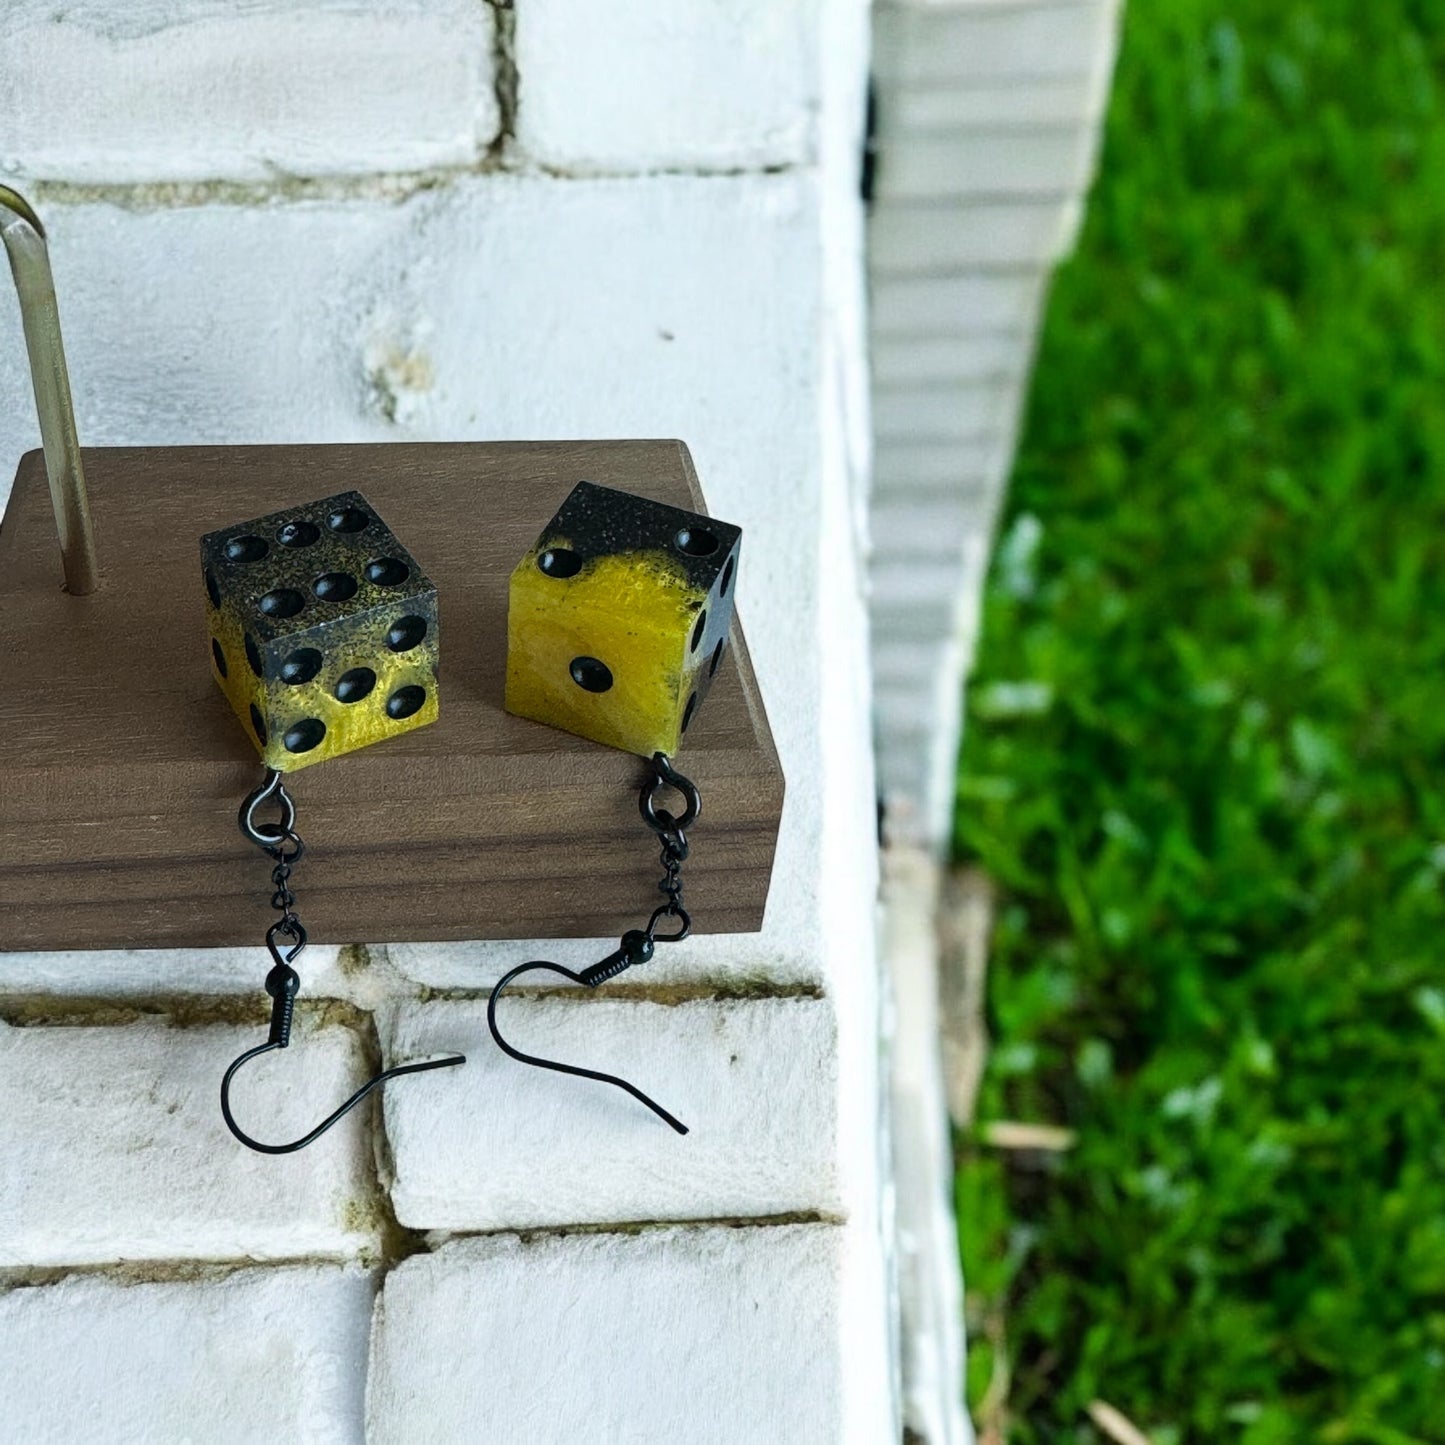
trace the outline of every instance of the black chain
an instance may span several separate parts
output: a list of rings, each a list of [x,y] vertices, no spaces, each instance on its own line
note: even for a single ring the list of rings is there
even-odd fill
[[[652,759],[654,774],[639,792],[639,808],[645,824],[661,839],[660,861],[664,871],[657,887],[667,900],[652,911],[645,928],[628,930],[621,938],[619,948],[600,962],[572,976],[585,985],[595,986],[612,978],[635,965],[651,960],[656,944],[680,942],[690,935],[693,921],[683,901],[684,885],[680,869],[691,853],[685,830],[695,822],[701,812],[701,799],[695,784],[674,769],[668,756],[658,752]],[[657,805],[658,794],[669,788],[680,792],[686,806],[680,817]],[[670,932],[658,932],[668,919],[676,923]]]
[[[655,942],[676,942],[686,938],[691,930],[691,918],[683,902],[684,883],[681,874],[681,864],[688,858],[689,848],[685,835],[680,828],[664,835],[659,858],[665,873],[656,886],[667,900],[652,913],[645,931],[647,936]],[[657,932],[660,925],[668,918],[678,919],[678,926],[673,932],[661,934]]]
[[[700,816],[701,800],[696,785],[675,770],[666,755],[659,753],[653,757],[654,777],[643,788],[639,801],[643,821],[661,840],[660,861],[665,873],[657,886],[667,901],[653,911],[644,934],[652,942],[679,942],[691,933],[691,917],[683,902],[682,864],[687,860],[690,850],[685,830]],[[680,817],[657,805],[657,795],[665,788],[674,789],[684,797],[685,809]],[[672,932],[659,934],[658,929],[667,918],[677,920],[677,926]]]
[[[457,1054],[398,1065],[377,1073],[309,1132],[288,1143],[274,1144],[258,1141],[239,1127],[229,1103],[232,1081],[240,1069],[255,1057],[289,1046],[300,977],[291,965],[307,944],[307,932],[296,911],[289,878],[306,848],[295,828],[295,807],[276,770],[268,770],[265,781],[242,802],[238,819],[242,834],[273,861],[271,905],[279,915],[266,932],[265,943],[274,961],[264,983],[272,1002],[268,1041],[243,1052],[228,1066],[221,1083],[221,1110],[224,1121],[235,1138],[252,1150],[271,1155],[294,1153],[315,1141],[379,1086],[396,1077],[463,1064],[466,1056]],[[256,811],[269,801],[281,811],[278,823],[258,823]],[[283,954],[279,938],[290,940],[290,949]]]
[[[267,931],[264,939],[274,961],[265,981],[266,992],[272,999],[271,1042],[285,1049],[289,1044],[295,999],[300,987],[300,977],[292,965],[307,944],[307,932],[295,909],[296,898],[290,887],[291,872],[306,850],[303,840],[295,830],[295,807],[278,772],[269,769],[265,782],[243,801],[238,820],[242,833],[273,861],[271,905],[280,915]],[[272,823],[258,823],[254,814],[266,802],[273,802],[280,810],[280,821]],[[283,954],[280,938],[288,939],[292,946]]]
[[[280,913],[280,931],[295,938],[301,925],[294,908],[296,898],[288,885],[294,864],[304,850],[304,843],[294,831],[289,829],[278,836],[276,845],[263,850],[275,861],[271,876],[273,890],[270,905]],[[285,851],[288,844],[294,849],[289,854]]]

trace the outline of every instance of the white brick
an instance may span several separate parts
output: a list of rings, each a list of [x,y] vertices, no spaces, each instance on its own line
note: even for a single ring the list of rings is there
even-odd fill
[[[574,182],[492,176],[420,193],[401,203],[360,200],[253,209],[222,205],[140,212],[99,204],[46,207],[83,440],[94,445],[305,440],[467,439],[679,435],[690,443],[712,505],[763,535],[765,522],[806,514],[818,483],[817,196],[810,180],[790,176]],[[35,435],[22,350],[0,351],[0,447],[6,476]],[[740,583],[744,618],[749,597],[800,603],[810,581],[783,546],[751,549]],[[763,666],[778,644],[760,627],[754,647]],[[775,289],[766,308],[755,304],[760,271]]]
[[[639,1442],[686,1441],[690,1445],[739,1445],[773,1441],[804,1445],[885,1439],[876,1416],[847,1414],[838,1348],[841,1229],[818,1226],[656,1229],[637,1233],[520,1239],[504,1236],[459,1242],[403,1263],[387,1279],[377,1311],[367,1403],[368,1440],[374,1445],[412,1445],[421,1427],[427,1439],[570,1444],[577,1441]]]
[[[375,1242],[364,1221],[373,1211],[360,1109],[307,1151],[284,1157],[259,1156],[231,1139],[219,1114],[221,1072],[244,1049],[265,1040],[265,1026],[173,1028],[150,1018],[118,1026],[0,1027],[0,1265],[84,1265],[112,1260],[343,1257]],[[237,1077],[232,1099],[240,1126],[267,1142],[287,1140],[305,1132],[355,1088],[364,1068],[354,1034],[340,1027],[314,1031],[302,1026],[290,1049],[253,1061]]]
[[[473,164],[500,125],[492,78],[493,10],[480,0],[299,0],[264,0],[238,7],[207,0],[144,0],[122,6],[91,4],[60,7],[43,0],[19,0],[0,19],[0,169],[13,176],[106,184],[360,174]]]
[[[819,483],[818,198],[810,179],[794,176],[572,182],[491,176],[419,193],[404,201],[330,201],[256,209],[221,204],[139,212],[102,204],[45,206],[83,442],[96,446],[215,442],[681,436],[690,444],[712,507],[766,538],[769,523],[780,533],[774,548],[752,545],[740,582],[745,622],[750,597],[797,608],[813,582],[780,536],[793,518],[811,516]],[[0,348],[0,490],[36,434],[23,348]],[[780,641],[758,627],[752,643],[761,669],[771,666]],[[769,276],[769,305],[757,305],[757,274]]]
[[[258,935],[258,946],[221,949],[77,951],[38,953],[6,953],[0,960],[0,999],[33,996],[82,997],[120,1000],[158,997],[236,995],[262,997],[264,978],[272,963]],[[302,970],[304,995],[309,998],[347,996],[352,988],[339,963],[340,947],[311,944],[298,968]],[[264,870],[258,882],[258,894],[266,889]]]
[[[873,341],[871,360],[874,385],[881,388],[916,382],[966,382],[1007,378],[1021,380],[1029,370],[1033,349],[1033,336],[1027,332],[997,331],[971,333],[962,330],[950,336],[902,337],[884,335]]]
[[[871,326],[875,337],[897,337],[906,343],[918,337],[945,337],[981,331],[1032,331],[1037,319],[1046,278],[1042,267],[1016,267],[1004,270],[987,270],[944,276],[899,277],[875,276],[871,292]]]
[[[549,166],[580,172],[738,168],[801,163],[814,157],[824,55],[819,33],[819,0],[696,0],[682,8],[667,0],[634,0],[624,7],[601,0],[516,0],[515,52],[520,79],[516,140],[526,158]]]
[[[1094,153],[1094,128],[1075,121],[1067,126],[1006,131],[969,129],[900,136],[893,145],[884,147],[878,167],[875,195],[879,202],[940,197],[1057,196],[1086,187]]]
[[[315,1445],[354,1445],[362,1436],[365,1362],[373,1292],[371,1279],[361,1270],[322,1268],[245,1269],[217,1279],[130,1284],[99,1278],[73,1278],[47,1286],[18,1288],[0,1296],[0,1431],[6,1440],[35,1445],[156,1445],[204,1440],[207,1445],[243,1445],[283,1440]]]
[[[1010,77],[1031,81],[1088,72],[1111,47],[1117,9],[1116,0],[1010,6],[1009,5],[885,6],[878,11],[877,42],[883,69],[893,83],[911,84],[968,81],[996,82]]]
[[[1076,231],[1082,202],[1072,199],[998,203],[902,202],[878,208],[870,224],[874,271],[879,276],[898,277],[944,273],[984,266],[1046,265],[1055,262],[1067,249]]]
[[[1020,388],[1013,380],[959,384],[914,384],[878,387],[874,393],[874,431],[880,443],[973,442],[1010,430]]]
[[[699,1000],[671,1005],[588,996],[507,997],[498,1012],[507,1039],[523,1051],[617,1074],[637,1084],[691,1129],[680,1137],[641,1104],[614,1087],[521,1065],[501,1052],[489,1036],[485,1002],[433,1003],[403,1009],[396,1031],[395,1052],[408,1059],[457,1047],[468,1055],[467,1067],[436,1072],[387,1093],[384,1117],[396,1169],[392,1200],[399,1220],[412,1228],[477,1231],[559,1224],[733,1217],[836,1211],[836,1041],[831,1005],[810,998],[725,1002]]]

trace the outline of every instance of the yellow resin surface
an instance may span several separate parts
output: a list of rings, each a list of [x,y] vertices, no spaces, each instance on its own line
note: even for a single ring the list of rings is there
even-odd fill
[[[541,548],[533,548],[512,573],[509,598],[506,710],[622,750],[650,757],[657,750],[672,755],[679,749],[683,717],[702,659],[689,658],[689,639],[709,594],[689,582],[682,568],[663,550],[632,551],[591,558],[573,577],[550,577],[537,566]],[[593,658],[603,663],[612,675],[612,685],[603,692],[589,691],[575,682],[570,668],[577,658]],[[564,539],[548,537],[547,548],[566,547]]]
[[[433,626],[424,642],[401,654],[390,651],[384,644],[385,618],[374,615],[328,628],[327,652],[336,651],[313,680],[295,685],[257,677],[246,659],[243,627],[228,606],[208,613],[212,636],[220,645],[227,665],[224,676],[212,655],[213,674],[265,765],[283,772],[295,771],[432,723],[438,719],[437,636]],[[333,693],[339,674],[355,666],[368,666],[376,675],[375,685],[367,696],[353,703],[342,703]],[[317,745],[304,752],[289,752],[284,741],[287,729],[305,719],[316,719],[325,725],[325,735]],[[406,718],[389,717],[385,704],[401,687],[420,686],[426,694],[422,707]],[[253,705],[262,718],[267,740],[262,744],[252,716]],[[304,634],[296,639],[299,647],[310,645]]]

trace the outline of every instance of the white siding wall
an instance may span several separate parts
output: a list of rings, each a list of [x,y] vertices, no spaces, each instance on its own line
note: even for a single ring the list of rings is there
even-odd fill
[[[964,679],[972,658],[990,544],[1012,458],[1049,271],[1072,243],[1094,162],[1113,60],[1118,0],[880,0],[875,14],[876,174],[870,229],[870,340],[876,444],[871,513],[871,607],[878,760],[888,839],[885,952],[893,998],[890,1074],[905,1416],[912,1437],[929,1445],[957,1445],[970,1435],[961,1407],[962,1343],[948,1125],[939,1052],[938,941],[932,924],[951,821]]]
[[[871,345],[877,440],[873,495],[872,607],[880,769],[895,834],[936,848],[945,842],[951,817],[963,678],[972,654],[982,582],[993,526],[1012,457],[1048,273],[1073,242],[1094,161],[1114,56],[1118,0],[880,0],[875,19],[876,183],[870,226]]]

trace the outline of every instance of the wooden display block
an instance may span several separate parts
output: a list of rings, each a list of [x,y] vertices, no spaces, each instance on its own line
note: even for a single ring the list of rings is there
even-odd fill
[[[300,772],[288,781],[308,850],[293,879],[299,911],[316,943],[614,936],[643,922],[659,900],[657,842],[638,819],[637,790],[648,773],[644,761],[504,712],[508,575],[571,488],[586,479],[700,511],[705,508],[687,448],[674,441],[115,448],[83,451],[102,569],[101,589],[81,599],[63,592],[42,454],[23,457],[0,535],[0,951],[259,944],[269,921],[269,861],[238,832],[237,805],[262,777],[261,761],[211,677],[197,539],[204,532],[347,489],[363,491],[440,589],[440,722]],[[783,777],[739,626],[732,647],[677,759],[705,800],[685,873],[687,902],[700,932],[746,932],[761,927],[783,796]]]

